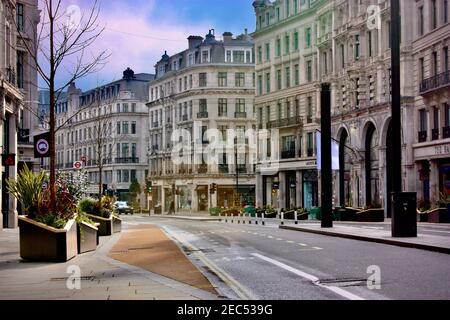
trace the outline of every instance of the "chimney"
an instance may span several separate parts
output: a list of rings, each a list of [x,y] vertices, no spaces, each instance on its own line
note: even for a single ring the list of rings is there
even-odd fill
[[[192,36],[192,35],[188,37],[189,49],[193,49],[200,45],[203,41],[203,37],[199,36]]]
[[[224,42],[228,42],[232,40],[233,34],[230,32],[227,32],[223,33],[223,38]]]

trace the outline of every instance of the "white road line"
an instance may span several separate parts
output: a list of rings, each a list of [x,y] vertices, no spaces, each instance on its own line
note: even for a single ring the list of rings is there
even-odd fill
[[[268,236],[269,239],[273,239],[273,236]]]
[[[275,239],[278,241],[282,241],[284,239],[279,238]]]
[[[323,248],[317,247],[313,247],[313,249],[319,250],[323,250]]]
[[[295,242],[293,241],[287,241],[287,243],[291,243],[291,244]]]
[[[450,231],[437,230],[433,229],[422,229],[421,231],[431,232],[442,233],[449,233],[450,235]]]
[[[352,300],[366,300],[361,297],[351,293],[341,288],[337,287],[328,286],[324,286],[318,283],[319,278],[307,273],[289,266],[276,260],[272,259],[256,253],[252,253],[252,255],[260,259],[270,263],[295,274],[310,281],[314,284],[318,286],[329,290],[347,299]]]
[[[303,246],[307,246],[307,245],[302,243],[298,243],[298,245]]]

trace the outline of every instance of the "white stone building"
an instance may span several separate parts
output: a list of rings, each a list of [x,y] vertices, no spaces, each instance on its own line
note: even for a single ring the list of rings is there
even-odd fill
[[[238,196],[241,205],[254,204],[254,168],[248,141],[240,138],[235,147],[234,136],[227,136],[227,131],[238,132],[243,138],[245,130],[255,129],[255,121],[253,104],[254,96],[254,48],[252,38],[246,33],[235,38],[228,32],[223,34],[223,41],[216,40],[213,29],[204,39],[198,36],[188,37],[189,48],[172,56],[165,54],[156,65],[156,80],[150,85],[149,120],[149,165],[152,193],[149,199],[153,207],[161,205],[164,212],[169,212],[172,203],[175,210],[205,211],[212,207],[232,207]],[[217,161],[207,161],[206,156],[213,154],[210,150],[213,143],[217,144],[221,141],[227,146],[216,152]],[[172,153],[179,144],[184,144],[184,159],[175,161]],[[214,129],[222,138],[207,136],[208,129],[211,135]],[[217,191],[211,191],[213,184],[217,185]],[[238,159],[236,166],[235,155],[235,148]],[[179,135],[179,130],[185,131]]]
[[[146,73],[136,74],[128,68],[121,79],[85,92],[76,88],[74,84],[69,87],[64,99],[59,99],[56,108],[56,119],[57,127],[63,126],[56,134],[56,145],[57,165],[58,169],[63,170],[74,171],[74,162],[81,161],[88,174],[91,185],[89,192],[93,195],[98,194],[100,182],[100,168],[102,172],[102,192],[116,195],[121,200],[128,201],[129,188],[132,181],[136,179],[144,192],[148,166],[147,161],[147,144],[148,116],[146,104],[148,100],[148,87],[154,76]],[[143,192],[139,198],[142,209],[147,205]]]

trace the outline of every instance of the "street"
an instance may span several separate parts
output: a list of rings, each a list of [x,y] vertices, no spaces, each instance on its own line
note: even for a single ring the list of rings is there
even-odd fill
[[[280,230],[276,223],[269,223],[265,226],[207,221],[190,221],[159,217],[137,216],[124,216],[124,228],[135,225],[148,224],[156,224],[178,243],[195,265],[199,267],[223,296],[233,299],[312,299],[450,299],[449,255],[420,250],[346,239],[342,239],[287,230]],[[379,267],[381,278],[380,289],[369,290],[367,281],[374,267]],[[428,232],[441,232],[441,236],[446,234],[443,229],[427,227]]]

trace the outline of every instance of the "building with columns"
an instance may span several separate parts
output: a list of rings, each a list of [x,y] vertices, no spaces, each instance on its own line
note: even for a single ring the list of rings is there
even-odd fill
[[[413,167],[415,174],[415,185],[419,199],[423,206],[427,203],[434,205],[439,200],[440,194],[449,195],[450,191],[450,82],[449,59],[450,33],[450,14],[449,1],[444,0],[438,1],[421,0],[415,2],[411,9],[414,18],[413,37],[413,58],[414,66],[412,70],[414,82],[414,113],[413,123],[414,127],[412,151],[414,160]]]
[[[318,12],[329,2],[324,0],[310,1],[296,1],[280,0],[274,1],[258,0],[253,2],[256,16],[256,30],[252,35],[255,41],[256,59],[256,92],[255,105],[259,130],[266,130],[265,137],[261,131],[258,139],[257,194],[256,205],[287,209],[300,207],[309,209],[319,204],[318,176],[316,156],[316,132],[319,127],[320,110],[319,63],[317,24]],[[275,166],[266,167],[265,163],[271,163]]]
[[[193,36],[188,37],[188,49],[170,56],[165,53],[156,65],[156,80],[150,84],[150,100],[148,104],[149,128],[149,166],[152,189],[149,200],[153,208],[161,206],[163,212],[168,212],[172,206],[175,211],[205,211],[213,207],[231,207],[239,202],[239,205],[254,204],[255,184],[253,163],[250,139],[245,131],[255,129],[254,104],[254,48],[252,38],[246,33],[235,37],[229,32],[223,33],[223,40],[217,40],[212,29],[205,37]]]
[[[0,5],[0,24],[2,28],[0,35],[0,143],[2,158],[8,155],[15,155],[15,160],[13,164],[4,166],[0,164],[2,175],[1,195],[0,202],[1,209],[0,216],[0,228],[16,228],[18,223],[17,200],[6,191],[6,180],[17,178],[19,151],[18,133],[26,112],[24,111],[28,104],[28,100],[36,88],[37,77],[29,61],[25,56],[18,31],[26,30],[28,34],[36,30],[39,18],[36,1],[9,1],[1,0]],[[25,14],[31,18],[28,22],[25,18]]]

